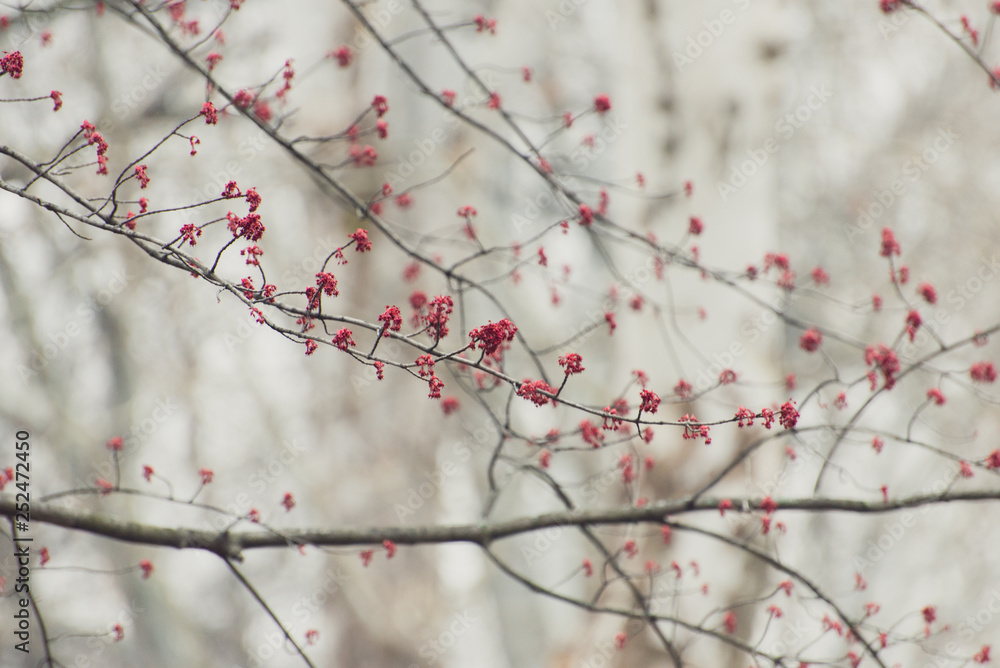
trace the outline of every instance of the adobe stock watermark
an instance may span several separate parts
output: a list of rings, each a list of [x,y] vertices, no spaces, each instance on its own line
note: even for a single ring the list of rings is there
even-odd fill
[[[297,636],[308,630],[308,625],[313,616],[320,611],[329,599],[339,594],[352,577],[339,567],[326,569],[322,582],[309,594],[298,599],[291,608],[292,620],[283,625],[290,635]],[[262,637],[248,658],[248,666],[256,668],[271,665],[270,661],[279,650],[285,651],[287,639],[280,630],[272,630]]]
[[[457,114],[445,109],[442,121],[445,127],[437,126],[422,138],[414,139],[412,143],[413,149],[397,158],[395,167],[384,174],[383,180],[395,191],[400,191],[400,184],[418,172],[419,167],[425,164],[450,137],[463,121]],[[489,94],[486,90],[478,89],[474,92],[463,96],[452,105],[456,108],[463,108],[484,103],[489,99]],[[498,75],[491,71],[485,71],[480,78],[488,89],[495,90],[499,84]]]
[[[747,157],[732,168],[729,179],[725,181],[717,181],[716,187],[722,201],[726,202],[732,195],[749,182],[781,147],[781,141],[787,141],[800,129],[812,119],[814,115],[833,97],[833,92],[828,89],[825,84],[811,86],[804,102],[778,119],[774,125],[775,134],[765,139],[759,147],[747,149]]]
[[[116,297],[124,291],[131,279],[126,268],[113,270],[111,278],[104,287],[91,298],[79,303],[73,311],[72,317],[59,328],[48,332],[41,343],[41,347],[29,352],[27,364],[18,364],[17,371],[23,383],[41,372],[70,345],[71,341],[84,332],[87,325],[97,318],[100,311],[107,307]]]
[[[634,617],[626,620],[623,631],[615,637],[611,638],[606,637],[595,644],[592,650],[581,662],[572,664],[580,668],[603,668],[616,664],[612,657],[617,654],[646,628],[646,622]]]
[[[379,378],[379,370],[372,364],[363,364],[353,367],[357,370],[352,372],[349,380],[356,396],[360,396],[365,390],[374,384],[383,383]],[[403,348],[399,341],[393,338],[383,338],[378,344],[376,351],[377,355],[384,359],[394,363],[400,360]]]
[[[588,0],[560,0],[557,7],[557,11],[550,10],[546,10],[545,15],[550,30],[554,31],[580,8],[588,2]]]
[[[802,647],[809,629],[805,626],[801,617],[794,618],[796,619],[787,618],[783,628],[778,638],[769,645],[767,652],[773,656],[780,656],[792,653],[792,650]]]
[[[403,9],[401,3],[397,0],[388,0],[383,7],[374,3],[360,3],[359,10],[366,14],[366,18],[373,28],[380,31],[389,25],[395,17],[401,13]],[[354,37],[351,43],[357,51],[363,50],[377,41],[365,27],[358,27],[355,32]]]
[[[993,588],[989,593],[989,599],[975,614],[966,616],[957,626],[958,632],[962,640],[968,642],[974,639],[976,635],[983,632],[994,620],[1000,613],[1000,590]]]
[[[291,609],[293,620],[290,630],[298,628],[305,628],[315,613],[322,609],[329,599],[341,592],[343,586],[353,578],[340,566],[326,570],[322,581],[313,592],[298,599]]]
[[[531,564],[539,560],[552,549],[563,536],[566,530],[574,530],[580,528],[574,524],[561,524],[531,532],[529,542],[521,544],[519,548],[520,553],[526,564]],[[621,467],[616,463],[598,474],[590,477],[581,488],[581,498],[590,504],[596,503],[606,491],[610,487],[623,483],[623,475]]]
[[[683,71],[685,67],[692,64],[704,54],[706,50],[712,47],[718,38],[722,36],[728,26],[733,25],[737,20],[738,16],[734,10],[727,8],[721,11],[716,18],[702,20],[703,29],[694,35],[688,36],[685,47],[683,51],[674,51],[673,60],[679,71]],[[751,4],[750,0],[731,0],[740,12],[745,12]]]
[[[100,130],[106,134],[112,132],[117,125],[129,117],[135,109],[144,102],[161,87],[168,75],[167,70],[160,64],[147,65],[137,83],[128,90],[116,97],[112,102],[110,106],[113,116],[108,119],[102,119],[99,125]]]
[[[432,665],[438,662],[453,648],[460,638],[466,634],[478,621],[468,610],[460,613],[454,613],[445,629],[434,638],[423,643],[417,651],[422,660],[420,664],[410,664],[409,668],[419,668],[424,665]]]
[[[28,10],[26,5],[9,27],[8,38],[13,46],[20,48],[29,40],[44,33],[50,26],[53,21],[53,11],[43,10]]]
[[[126,432],[115,434],[123,439],[122,448],[117,457],[118,466],[112,458],[102,459],[92,464],[90,470],[93,477],[81,483],[80,487],[89,487],[93,485],[96,479],[114,480],[121,470],[123,462],[138,451],[141,445],[147,441],[167,423],[180,409],[180,405],[176,398],[167,396],[157,399],[154,406],[145,417],[134,424]],[[74,499],[69,509],[78,510],[78,500]]]
[[[481,426],[472,431],[462,440],[454,442],[448,455],[434,471],[422,473],[424,480],[408,488],[403,501],[395,503],[394,510],[398,521],[402,522],[414,515],[432,498],[438,493],[448,479],[457,475],[461,469],[456,463],[463,463],[469,461],[475,452],[486,449],[499,438],[499,432],[492,420],[487,419]]]
[[[760,526],[760,516],[748,510],[758,507],[765,497],[777,497],[779,492],[783,488],[800,473],[804,472],[808,467],[820,460],[819,451],[835,441],[835,434],[831,431],[821,431],[797,435],[797,439],[807,447],[795,448],[793,457],[786,455],[783,464],[766,479],[755,480],[752,486],[757,491],[747,491],[747,505],[742,512],[727,512],[723,517],[731,530],[736,531],[751,523]]]
[[[589,166],[607,152],[614,143],[622,136],[629,126],[618,117],[611,117],[605,125],[586,142],[574,149],[568,156],[569,162],[582,174]],[[526,197],[520,213],[514,213],[510,219],[517,234],[534,225],[541,216],[544,209],[560,201],[561,193],[547,189],[533,197]],[[571,176],[563,176],[553,175],[554,179],[568,191],[577,191],[580,185],[577,179]]]
[[[206,517],[206,521],[211,528],[218,531],[224,531],[232,525],[235,518],[245,517],[255,505],[254,501],[262,496],[273,484],[281,479],[288,471],[290,466],[308,452],[296,439],[284,439],[281,449],[261,461],[254,471],[247,477],[246,485],[252,490],[239,492],[234,499],[220,508],[227,514],[214,514]]]
[[[955,315],[965,308],[985,286],[995,278],[1000,270],[1000,255],[994,253],[990,258],[982,256],[974,272],[969,278],[963,280],[946,293],[946,303],[955,307],[949,310],[943,307],[934,309],[930,315],[925,315],[923,324],[912,338],[902,340],[899,345],[898,353],[906,357],[914,357],[925,344],[938,342],[941,338],[938,333],[951,319]]]
[[[980,262],[973,275],[947,292],[945,302],[954,306],[954,311],[957,312],[963,309],[984,288],[986,283],[991,282],[1000,272],[1000,256],[996,252],[988,258],[984,256],[980,258]]]
[[[888,14],[879,11],[879,19],[876,24],[883,39],[888,40],[894,33],[899,32],[902,27],[909,21],[913,12],[905,5],[900,5],[897,9]]]
[[[131,598],[128,603],[115,614],[110,620],[106,621],[107,627],[107,632],[90,636],[86,641],[87,651],[78,652],[72,661],[67,664],[79,668],[87,668],[106,664],[100,658],[110,646],[118,642],[115,637],[115,625],[119,624],[124,628],[135,625],[133,624],[145,610],[137,602],[135,598]]]
[[[528,565],[540,559],[561,539],[566,528],[573,528],[572,525],[560,525],[533,532],[530,543],[521,545],[519,549],[522,557]],[[621,480],[621,473],[617,473],[613,477]]]
[[[557,204],[560,200],[559,194],[547,189],[532,197],[527,197],[524,201],[524,206],[519,213],[515,213],[511,217],[516,233],[520,234],[522,230],[533,226],[547,208]],[[569,189],[572,189],[572,179],[558,180]]]
[[[925,505],[918,511],[907,511],[901,514],[898,519],[890,519],[883,522],[882,530],[877,538],[866,541],[864,554],[853,557],[853,564],[856,570],[860,574],[880,561],[899,543],[908,530],[915,526],[917,522],[917,515],[927,513],[930,509],[930,505]],[[947,469],[942,476],[924,488],[923,493],[937,495],[945,494],[962,468],[954,460],[948,460]]]
[[[718,385],[720,375],[726,370],[733,369],[735,362],[749,352],[748,344],[754,344],[774,325],[783,321],[778,313],[786,311],[795,297],[795,293],[782,290],[780,294],[774,298],[770,308],[765,308],[758,314],[743,322],[739,330],[741,338],[731,341],[728,346],[706,358],[708,365],[700,369],[694,378],[693,389],[698,393],[704,392]]]
[[[618,300],[608,295],[603,298],[598,307],[589,309],[583,315],[583,323],[569,326],[567,341],[562,347],[569,351],[579,351],[584,345],[586,340],[595,332],[601,329],[601,325],[607,322],[606,314],[614,312]],[[658,255],[651,254],[647,256],[643,263],[624,276],[626,285],[630,287],[640,287],[653,280],[666,265]],[[623,284],[619,282],[614,282],[613,287],[616,291],[622,288]]]
[[[844,230],[849,241],[854,245],[856,238],[868,231],[908,190],[907,182],[915,183],[953,146],[960,136],[949,128],[939,128],[931,145],[918,154],[911,155],[901,166],[902,176],[894,180],[887,188],[874,192],[869,205],[862,207],[854,224],[845,223]]]
[[[181,407],[175,397],[168,397],[157,398],[155,405],[144,418],[131,426],[127,432],[118,434],[123,440],[122,448],[119,454],[119,460],[136,453],[143,443],[151,438]],[[104,461],[94,465],[93,469],[97,476],[110,480],[114,472],[114,464],[110,461]]]

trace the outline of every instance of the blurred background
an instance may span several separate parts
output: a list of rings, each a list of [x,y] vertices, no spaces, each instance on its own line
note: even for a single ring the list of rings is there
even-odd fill
[[[340,295],[323,303],[328,312],[374,322],[389,303],[400,306],[409,332],[413,291],[457,298],[447,350],[461,346],[470,328],[510,316],[539,362],[517,342],[504,361],[510,377],[562,379],[558,356],[577,351],[587,371],[566,383],[569,399],[600,409],[622,395],[637,406],[636,368],[664,400],[658,417],[724,420],[737,410],[800,401],[802,434],[770,439],[711,488],[710,495],[809,497],[826,453],[840,442],[818,494],[877,502],[885,484],[891,497],[997,487],[993,472],[961,479],[956,457],[981,462],[997,443],[996,393],[969,382],[969,364],[998,357],[995,340],[942,355],[869,404],[864,346],[895,343],[903,365],[999,323],[997,102],[986,74],[954,42],[912,9],[883,15],[877,2],[512,0],[420,3],[518,126],[542,151],[560,182],[597,210],[602,188],[608,195],[607,217],[621,228],[577,226],[576,209],[523,161],[419,91],[341,2],[189,3],[176,23],[163,8],[155,14],[199,64],[213,51],[224,56],[212,73],[231,93],[280,79],[287,60],[295,68],[290,92],[268,104],[285,138],[343,134],[380,94],[388,99],[388,136],[362,135],[380,156],[373,168],[350,165],[347,140],[297,145],[325,165],[362,200],[411,189],[412,205],[383,202],[383,221],[402,241],[488,287],[496,300],[449,282],[425,265],[413,276],[408,256],[295,162],[255,124],[237,113],[187,126],[201,144],[175,136],[148,158],[149,188],[128,181],[118,196],[162,211],[215,199],[231,179],[262,194],[263,265],[279,292],[305,290],[326,258],[359,227],[368,229],[374,249],[335,266]],[[594,452],[578,435],[582,413],[510,399],[509,387],[477,392],[474,374],[438,364],[437,371],[460,410],[447,415],[419,380],[390,366],[380,382],[372,369],[325,345],[315,354],[254,322],[244,305],[203,281],[153,261],[124,238],[73,225],[6,191],[0,194],[0,426],[31,432],[34,498],[114,478],[107,440],[122,436],[121,485],[211,504],[238,518],[256,508],[264,522],[281,529],[470,523],[532,515],[564,508],[538,474],[540,448],[524,440],[562,431],[547,471],[583,509],[680,498],[704,488],[738,453],[769,432],[716,426],[710,447],[660,426],[649,445],[608,433],[609,446]],[[647,629],[540,596],[504,574],[474,545],[402,547],[390,562],[380,550],[365,568],[356,548],[248,551],[242,571],[298,641],[317,629],[309,654],[317,666],[665,666],[663,652]],[[999,535],[990,505],[952,504],[886,515],[776,513],[786,530],[763,535],[758,515],[676,517],[753,546],[805,575],[859,621],[869,601],[882,607],[871,623],[894,633],[885,664],[959,666],[997,635],[1000,594],[996,560]],[[213,555],[123,544],[34,523],[35,544],[49,547],[51,562],[33,570],[32,587],[62,665],[263,666],[301,666],[270,618]],[[115,176],[202,108],[207,84],[125,7],[60,2],[7,10],[0,50],[24,53],[24,76],[0,78],[0,99],[35,97],[61,90],[65,106],[53,114],[49,101],[2,104],[1,143],[42,162],[53,157],[87,119],[107,138],[110,173]],[[772,597],[787,575],[716,539],[678,531],[666,546],[656,526],[595,528],[612,553],[634,539],[641,553],[619,561],[662,612],[721,632],[724,611],[737,604],[736,638],[769,653],[849,665],[847,641],[822,627],[831,610],[803,587]],[[432,33],[413,4],[389,0],[363,4],[360,10],[433,91],[454,90],[457,107],[523,152],[524,144]],[[494,556],[542,587],[589,602],[600,584],[582,573],[582,559],[602,560],[577,530],[556,529],[496,543]],[[75,495],[59,505],[157,525],[224,530],[232,518],[141,496]],[[962,0],[926,6],[956,35],[967,14],[986,62],[998,61],[987,4]],[[163,240],[245,204],[235,201],[141,218],[137,229]],[[747,665],[747,655],[687,630],[667,630],[692,665]],[[884,226],[894,229],[911,277],[897,292],[879,250]],[[60,177],[86,197],[107,197],[111,182],[89,166]],[[787,253],[796,289],[782,289],[776,268],[750,282],[748,265],[763,273],[766,253]],[[828,332],[821,354],[799,349],[801,329],[774,312]],[[217,223],[200,238],[195,255],[209,263],[228,235]],[[473,205],[478,242],[505,250],[480,257],[455,211]],[[622,484],[621,458],[655,462],[635,486]],[[620,582],[610,584],[598,603],[631,610],[634,602]],[[0,626],[0,665],[23,665],[5,623]],[[377,350],[389,359],[411,363],[420,351],[388,339]],[[233,281],[253,274],[233,247],[219,265]],[[14,560],[0,560],[5,610],[13,610]],[[900,339],[906,312],[918,307],[925,323],[913,342]],[[642,237],[649,235],[677,254],[660,269]],[[4,157],[0,178],[23,187],[30,174]],[[923,607],[936,606],[939,634],[923,640]],[[40,182],[30,192],[69,207],[66,196]],[[486,468],[501,441],[504,456],[491,489]],[[680,378],[695,387],[693,402],[671,396]],[[924,407],[929,387],[940,387],[948,403]],[[937,289],[933,306],[916,293],[924,281]],[[353,53],[345,67],[328,55],[342,45]],[[359,350],[371,349],[372,334],[354,328]],[[496,20],[495,35],[472,22],[476,14]],[[663,577],[642,577],[647,559],[661,566]],[[598,94],[609,95],[610,111],[591,112]],[[147,581],[134,568],[143,558],[156,568]],[[183,34],[180,22],[198,20],[199,35]],[[727,367],[739,381],[716,387]],[[700,235],[689,234],[692,215],[705,225]],[[10,449],[0,453],[0,469],[14,463]],[[202,467],[215,476],[200,492]]]

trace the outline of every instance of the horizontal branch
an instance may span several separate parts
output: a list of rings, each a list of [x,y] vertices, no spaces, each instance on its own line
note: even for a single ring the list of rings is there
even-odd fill
[[[291,545],[340,546],[367,546],[379,544],[386,540],[405,545],[469,542],[484,546],[500,539],[553,527],[608,525],[667,522],[670,517],[694,512],[719,511],[720,498],[703,498],[693,503],[683,500],[664,502],[640,508],[626,507],[615,509],[558,512],[511,520],[460,525],[374,527],[303,530],[223,532],[153,526],[102,515],[68,510],[54,504],[34,502],[31,506],[31,521],[79,530],[120,541],[185,549],[192,548],[207,550],[226,558],[240,560],[244,549],[283,547]],[[875,514],[944,503],[1000,500],[1000,490],[934,495],[922,495],[884,502],[821,498],[775,500],[778,511],[832,512]],[[17,511],[14,498],[0,495],[0,516],[14,518]],[[760,502],[742,498],[730,498],[735,513],[741,509],[760,510]]]

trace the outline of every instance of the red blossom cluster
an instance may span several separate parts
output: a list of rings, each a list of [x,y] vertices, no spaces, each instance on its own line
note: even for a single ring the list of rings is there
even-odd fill
[[[418,369],[418,375],[422,377],[428,377],[434,375],[433,369],[435,361],[431,355],[425,354],[420,356],[414,361]]]
[[[927,392],[927,397],[929,401],[931,401],[937,405],[945,405],[946,400],[942,392],[939,388],[930,388]]]
[[[403,280],[411,283],[416,280],[420,273],[420,263],[415,260],[403,267]]]
[[[145,189],[150,182],[150,180],[146,172],[147,168],[146,164],[141,164],[134,167],[134,172],[136,177],[140,183],[140,189]]]
[[[961,15],[960,20],[963,30],[969,37],[974,47],[979,45],[979,31],[972,27],[970,21],[966,15]]]
[[[917,331],[922,323],[922,318],[916,310],[912,310],[907,314],[906,323],[906,332],[908,335],[911,342],[913,342]]]
[[[559,365],[563,367],[566,376],[578,374],[584,371],[586,369],[582,365],[582,356],[576,353],[569,353],[569,354],[561,356],[558,361]]]
[[[328,57],[337,60],[339,67],[344,68],[351,64],[353,57],[353,52],[349,46],[342,45],[328,53]]]
[[[378,317],[378,321],[383,323],[382,327],[385,336],[389,337],[389,331],[393,331],[397,332],[401,330],[402,322],[402,317],[399,307],[392,305],[387,305],[385,311]]]
[[[799,346],[804,350],[808,352],[813,352],[818,349],[823,340],[822,333],[815,329],[809,329],[801,335]]]
[[[693,387],[685,379],[680,379],[673,389],[673,391],[680,399],[685,400],[690,399],[693,395]]]
[[[773,266],[783,271],[790,271],[790,264],[788,256],[783,253],[773,253],[769,252],[765,254],[764,263],[764,273],[767,273]]]
[[[709,434],[710,429],[708,425],[698,424],[697,418],[692,414],[686,414],[680,418],[679,422],[684,425],[685,430],[682,439],[695,439],[700,438],[704,439],[705,446],[711,444],[712,440]]]
[[[204,102],[200,115],[204,116],[207,125],[216,125],[218,121],[217,111],[211,102]]]
[[[20,51],[4,52],[4,54],[0,59],[0,76],[6,74],[14,79],[18,79],[22,76],[23,70],[23,57]]]
[[[445,337],[449,333],[449,329],[447,325],[449,318],[453,311],[454,303],[451,297],[447,295],[440,295],[433,298],[428,308],[428,312],[422,317],[428,328],[428,332],[437,340]]]
[[[245,89],[240,89],[233,97],[233,101],[236,106],[241,109],[247,109],[254,101],[254,95]]]
[[[90,122],[85,120],[81,126],[84,137],[88,140],[88,144],[96,145],[97,149],[98,175],[108,175],[106,153],[108,149],[108,145],[103,137]]]
[[[633,458],[629,453],[621,456],[618,466],[622,470],[623,482],[626,484],[633,482],[636,478],[636,474],[633,462]]]
[[[652,414],[656,413],[661,402],[660,397],[655,393],[649,390],[644,389],[640,391],[641,405],[639,410]]]
[[[221,195],[221,197],[225,199],[231,199],[243,197],[243,194],[236,181],[228,181]]]
[[[735,417],[737,420],[737,426],[741,428],[744,427],[748,427],[753,425],[753,421],[756,416],[756,414],[741,405],[736,412]]]
[[[476,32],[488,32],[492,35],[496,35],[496,27],[497,21],[493,18],[487,18],[480,14],[475,16],[473,20],[476,27]]]
[[[441,391],[444,387],[445,383],[439,379],[436,375],[432,375],[428,380],[429,388],[429,398],[440,399],[441,397]]]
[[[725,613],[723,620],[723,625],[727,633],[731,634],[735,633],[737,626],[737,621],[736,612],[729,611]]]
[[[609,327],[609,336],[613,334],[617,326],[614,313],[609,311],[604,314],[605,321],[606,321]]]
[[[249,212],[256,212],[262,201],[261,197],[258,193],[255,188],[251,187],[245,194],[245,198],[249,205]]]
[[[981,383],[992,383],[996,381],[997,377],[997,373],[993,363],[984,361],[973,364],[970,369],[970,376],[973,381]]]
[[[282,75],[284,82],[281,88],[275,95],[279,99],[284,101],[285,98],[292,85],[291,82],[295,75],[294,69],[292,65],[292,60],[290,59],[285,62]]]
[[[786,429],[791,429],[795,427],[800,416],[792,401],[787,401],[781,405],[779,412],[779,423]]]
[[[189,242],[193,246],[197,244],[196,237],[200,237],[202,233],[202,229],[192,224],[189,223],[182,226],[180,230],[181,236],[181,247],[185,242]]]
[[[364,229],[358,228],[355,232],[348,235],[355,243],[355,248],[356,252],[363,253],[372,249],[372,245],[367,233]]]
[[[328,272],[318,272],[315,277],[317,286],[326,296],[335,296],[339,295],[337,280],[334,275]]]
[[[986,464],[987,468],[991,470],[995,470],[1000,469],[1000,449],[996,449],[987,456],[986,460]]]
[[[518,328],[505,318],[496,323],[489,323],[470,331],[469,336],[487,356],[493,355],[506,342],[512,342]]]
[[[580,422],[581,436],[584,442],[595,448],[599,448],[603,444],[604,438],[604,433],[602,428],[598,426],[588,419],[585,419]]]
[[[894,235],[891,229],[887,227],[882,230],[882,240],[881,244],[880,255],[884,257],[890,257],[893,255],[900,255],[901,250],[899,244],[896,240]]]
[[[517,395],[530,401],[537,406],[541,406],[546,404],[550,401],[549,397],[541,393],[545,392],[554,395],[557,391],[542,380],[533,380],[525,378],[517,389]]]
[[[255,213],[250,213],[242,219],[231,211],[227,213],[227,218],[229,222],[228,227],[234,238],[242,237],[254,242],[259,241],[266,230],[265,226],[261,223],[261,219],[259,215]]]
[[[241,279],[241,286],[243,287],[243,291],[244,297],[248,300],[253,300],[255,288],[254,289],[253,281],[251,277],[248,277]]]
[[[868,367],[873,365],[879,369],[883,375],[885,389],[890,390],[894,387],[896,381],[895,376],[900,371],[901,366],[895,351],[883,344],[878,344],[877,348],[874,346],[868,346],[865,353],[865,363]],[[868,373],[872,388],[874,390],[876,383],[875,374],[874,370]]]
[[[350,329],[342,328],[333,336],[332,343],[340,349],[346,351],[349,347],[357,345],[356,344],[352,337],[353,333]]]
[[[349,149],[348,153],[355,166],[363,167],[364,166],[375,166],[378,157],[378,154],[375,148],[367,144],[362,147],[360,144],[352,144]]]
[[[259,258],[263,255],[263,250],[256,245],[251,245],[241,250],[239,255],[246,257],[245,264],[253,266],[260,266]]]

